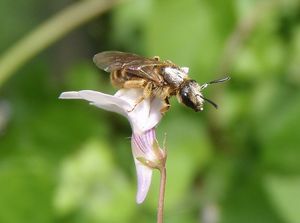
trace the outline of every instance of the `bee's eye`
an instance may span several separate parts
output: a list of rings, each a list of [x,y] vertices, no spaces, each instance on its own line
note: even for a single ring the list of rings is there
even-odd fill
[[[193,102],[192,102],[187,90],[188,89],[184,89],[184,87],[180,93],[182,103],[189,107],[190,107],[194,109],[195,106]]]

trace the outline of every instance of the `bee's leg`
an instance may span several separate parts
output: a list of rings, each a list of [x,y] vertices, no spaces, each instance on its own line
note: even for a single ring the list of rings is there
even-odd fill
[[[167,98],[169,97],[165,98],[163,107],[161,108],[160,112],[163,114],[168,111],[170,107],[169,98]]]
[[[159,97],[162,101],[164,101],[161,109],[160,110],[160,111],[162,114],[168,111],[170,107],[169,98],[171,94],[171,88],[168,86],[165,86],[161,87],[157,87],[152,90],[152,95],[155,96]]]
[[[123,86],[125,88],[144,88],[143,91],[143,95],[139,98],[138,99],[135,103],[132,109],[128,110],[128,112],[130,112],[134,110],[137,105],[145,99],[150,97],[152,92],[152,83],[147,81],[143,79],[136,79],[138,80],[134,80],[126,81]]]
[[[152,90],[153,86],[152,82],[149,82],[145,85],[143,93],[143,98],[146,99],[152,96]]]
[[[128,80],[124,82],[122,88],[130,89],[131,88],[144,88],[147,83],[147,81],[143,79],[137,79],[133,80]]]
[[[143,95],[136,101],[134,106],[133,109],[132,109],[129,111],[127,112],[130,112],[134,110],[137,105],[145,99],[149,98],[150,96],[151,98],[152,90],[152,84],[153,83],[149,82],[145,85],[143,92]]]

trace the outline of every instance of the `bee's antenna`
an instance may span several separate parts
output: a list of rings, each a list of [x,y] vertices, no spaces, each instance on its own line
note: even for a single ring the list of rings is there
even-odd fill
[[[219,83],[227,81],[231,79],[228,75],[227,77],[215,80],[212,81],[207,84],[212,84]]]
[[[227,77],[211,81],[207,83],[204,83],[204,84],[200,86],[201,90],[202,90],[208,86],[208,85],[212,84],[221,83],[227,81],[231,79],[228,75]]]
[[[204,100],[211,104],[212,105],[217,109],[218,109],[218,105],[214,102],[209,99],[206,98],[201,95],[198,96],[200,97]]]

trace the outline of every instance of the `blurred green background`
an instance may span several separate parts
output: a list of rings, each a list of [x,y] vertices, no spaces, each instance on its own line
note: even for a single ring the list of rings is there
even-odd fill
[[[159,180],[159,174],[155,172],[149,195],[142,205],[135,204],[136,178],[129,138],[131,131],[128,123],[123,117],[97,109],[82,101],[67,101],[57,100],[62,91],[89,89],[110,93],[116,92],[110,85],[108,74],[97,69],[92,62],[93,55],[104,50],[118,50],[132,52],[151,57],[155,55],[171,60],[179,65],[190,67],[190,76],[201,83],[228,75],[232,78],[228,83],[208,87],[203,94],[220,105],[218,110],[207,104],[203,112],[197,113],[181,105],[173,98],[171,110],[164,117],[157,130],[161,141],[166,131],[168,153],[165,222],[176,223],[182,222],[223,223],[300,223],[300,0],[259,1],[249,0],[187,0],[183,1],[163,0],[125,0],[56,41],[13,73],[7,81],[0,85],[0,223],[36,223],[59,222],[64,223],[125,222],[155,222]],[[12,46],[43,22],[77,1],[67,0],[41,1],[37,0],[0,0],[0,51],[2,55]]]

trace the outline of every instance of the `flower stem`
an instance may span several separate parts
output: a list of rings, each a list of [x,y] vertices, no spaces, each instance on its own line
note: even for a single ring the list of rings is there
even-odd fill
[[[55,15],[46,21],[16,43],[1,56],[0,61],[0,86],[19,68],[25,63],[41,51],[79,26],[87,22],[116,5],[121,0],[107,0],[103,1],[97,0],[86,0],[84,1],[79,1],[68,7]]]
[[[158,206],[157,219],[157,223],[163,223],[164,204],[165,191],[166,179],[166,169],[165,165],[159,169],[160,171],[160,186],[159,197]]]

